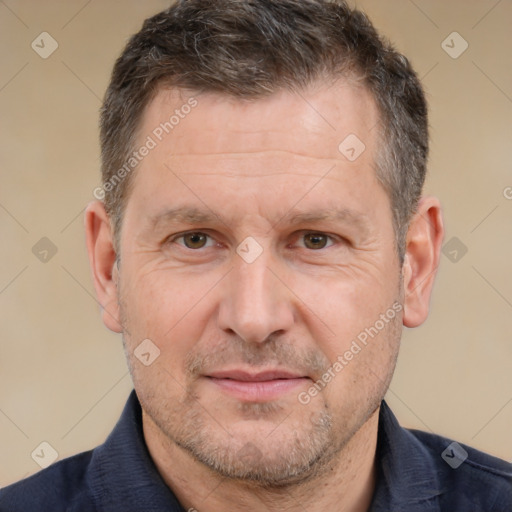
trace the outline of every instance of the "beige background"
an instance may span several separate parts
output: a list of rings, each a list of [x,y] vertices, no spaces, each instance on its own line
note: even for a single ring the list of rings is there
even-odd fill
[[[99,103],[107,84],[113,63],[129,35],[139,28],[144,18],[168,6],[165,0],[0,1],[0,142],[0,462],[0,487],[40,469],[30,454],[43,441],[50,442],[61,458],[100,444],[116,422],[131,387],[119,336],[110,333],[101,322],[90,276],[83,235],[83,210],[99,181],[97,130]],[[511,461],[512,457],[512,328],[512,199],[511,155],[512,69],[510,65],[512,5],[511,0],[367,0],[358,2],[382,31],[409,57],[425,84],[431,108],[432,148],[427,192],[437,194],[444,204],[448,240],[456,236],[469,250],[456,263],[442,257],[429,320],[421,328],[404,332],[402,351],[387,400],[404,425],[440,433]],[[58,50],[44,60],[31,47],[31,42],[44,30],[58,42]],[[470,44],[467,50],[455,60],[440,45],[455,30]],[[31,251],[42,237],[48,237],[59,251],[44,264]],[[461,40],[454,39],[454,50],[460,49]]]

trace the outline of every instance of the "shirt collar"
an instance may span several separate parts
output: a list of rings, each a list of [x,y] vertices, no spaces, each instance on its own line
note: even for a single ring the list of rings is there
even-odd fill
[[[94,450],[91,462],[90,489],[98,510],[107,510],[111,512],[125,512],[133,510],[143,510],[147,512],[183,512],[183,509],[158,472],[145,443],[142,426],[142,415],[140,405],[134,390],[132,391],[117,424],[103,445]]]
[[[377,466],[377,481],[373,499],[369,512],[405,511],[410,512],[432,512],[440,510],[438,496],[442,493],[434,462],[431,455],[419,440],[408,430],[401,427],[386,402],[382,401],[380,410],[376,456]]]

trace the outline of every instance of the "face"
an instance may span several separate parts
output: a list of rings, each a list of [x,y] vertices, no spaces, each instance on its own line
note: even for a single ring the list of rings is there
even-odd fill
[[[397,355],[401,328],[401,282],[389,198],[375,176],[378,114],[374,102],[365,90],[342,82],[332,86],[313,89],[300,95],[284,92],[250,102],[213,94],[188,95],[181,91],[161,90],[146,110],[139,136],[140,147],[151,138],[155,144],[140,161],[126,207],[120,241],[121,256],[117,286],[125,347],[135,387],[147,421],[167,440],[223,476],[257,480],[271,485],[304,479],[328,464],[376,410],[389,384]],[[340,142],[353,133],[364,145],[364,150],[355,160],[362,146]],[[137,356],[142,340],[145,354],[145,365]],[[178,109],[171,128],[161,128]]]

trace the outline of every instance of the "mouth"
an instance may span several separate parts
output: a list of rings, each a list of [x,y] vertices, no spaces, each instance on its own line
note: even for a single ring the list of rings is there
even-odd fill
[[[250,402],[261,402],[268,401],[279,398],[289,393],[297,388],[306,385],[309,377],[297,373],[276,369],[253,373],[240,370],[236,370],[213,372],[206,376],[209,381],[223,392],[228,394],[240,400]]]

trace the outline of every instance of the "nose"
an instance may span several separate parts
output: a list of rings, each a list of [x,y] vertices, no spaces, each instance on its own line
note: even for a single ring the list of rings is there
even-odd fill
[[[275,264],[273,269],[268,265],[272,263],[264,253],[251,263],[247,263],[235,254],[235,266],[229,274],[220,304],[218,322],[221,329],[229,334],[235,334],[245,341],[252,343],[263,343],[272,335],[282,334],[290,330],[294,321],[292,293],[276,275]]]

